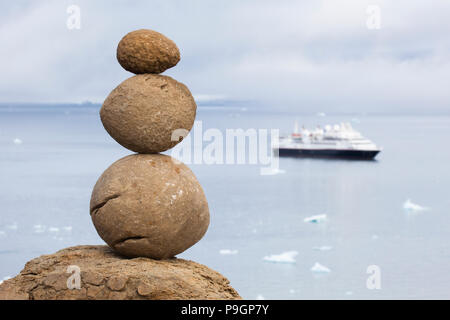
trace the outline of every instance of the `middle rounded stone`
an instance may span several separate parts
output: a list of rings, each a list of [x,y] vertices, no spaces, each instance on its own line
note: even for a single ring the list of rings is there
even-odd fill
[[[140,74],[132,77],[124,81],[111,92],[104,102],[100,112],[101,120],[106,131],[121,145],[135,152],[142,153],[156,153],[165,151],[175,146],[182,139],[173,139],[172,136],[175,130],[180,129],[191,131],[196,115],[196,104],[190,91],[185,85],[167,76],[151,74]],[[176,131],[174,137],[177,138],[181,136],[180,131]]]

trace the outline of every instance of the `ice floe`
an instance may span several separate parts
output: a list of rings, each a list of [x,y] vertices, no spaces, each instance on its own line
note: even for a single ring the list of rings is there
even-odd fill
[[[222,255],[234,255],[238,253],[238,250],[223,249],[218,252]]]
[[[23,143],[23,141],[21,139],[17,138],[16,137],[13,141],[14,144],[19,145]]]
[[[315,273],[328,273],[332,271],[327,267],[323,265],[319,264],[321,263],[316,262],[311,268],[310,270]]]
[[[304,219],[304,222],[309,223],[321,223],[326,221],[327,219],[327,215],[325,214],[319,214],[321,215],[316,215],[308,217]]]
[[[5,226],[9,229],[12,230],[16,230],[18,229],[18,225],[15,221],[13,224]]]
[[[279,263],[296,263],[295,256],[299,255],[297,251],[288,251],[277,255],[275,255],[266,256],[262,259],[265,261]]]
[[[61,228],[59,227],[53,227],[55,226],[48,227],[44,225],[40,224],[37,224],[33,226],[34,233],[44,233],[48,232],[52,234],[56,234],[60,232],[62,228],[62,230],[68,233],[72,231],[72,226],[65,226]]]
[[[287,171],[277,168],[261,168],[261,174],[264,175],[270,175],[285,174],[286,172]]]
[[[35,233],[44,233],[46,230],[46,226],[38,224],[36,225],[34,225],[33,228]]]
[[[328,246],[324,245],[326,246],[319,246],[313,247],[313,250],[322,251],[328,251],[332,250],[333,247],[332,246]]]
[[[403,207],[403,209],[407,211],[412,212],[425,211],[430,209],[428,207],[424,207],[415,203],[414,203],[409,199],[408,199],[404,202]]]

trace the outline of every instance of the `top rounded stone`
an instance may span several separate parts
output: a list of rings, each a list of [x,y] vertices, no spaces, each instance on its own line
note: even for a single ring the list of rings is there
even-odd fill
[[[122,38],[117,47],[117,59],[121,66],[126,70],[136,74],[143,74],[148,73],[159,74],[176,65],[180,59],[180,53],[178,48],[174,42],[162,34],[153,30],[141,29],[129,33]]]

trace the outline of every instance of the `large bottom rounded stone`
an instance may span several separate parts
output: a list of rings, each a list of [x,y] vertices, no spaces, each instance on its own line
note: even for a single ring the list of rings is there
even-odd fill
[[[119,160],[110,166],[102,175],[97,182],[93,190],[90,205],[91,218],[99,235],[111,248],[128,257],[148,257],[156,259],[163,259],[172,257],[186,250],[200,240],[206,232],[209,225],[209,209],[203,190],[193,173],[187,166],[169,156],[158,154],[134,154]]]

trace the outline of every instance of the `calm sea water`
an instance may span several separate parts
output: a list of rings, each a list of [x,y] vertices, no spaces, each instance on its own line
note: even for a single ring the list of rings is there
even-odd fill
[[[280,168],[284,173],[262,177],[259,165],[190,165],[205,190],[211,213],[211,224],[205,238],[180,256],[206,265],[224,274],[244,298],[289,299],[307,299],[326,298],[337,299],[450,298],[450,172],[449,168],[450,158],[450,116],[309,116],[234,108],[200,108],[197,119],[202,121],[204,128],[217,128],[223,131],[227,128],[280,128],[287,133],[292,128],[294,119],[309,126],[351,120],[354,127],[383,147],[382,152],[374,162],[360,161],[297,159],[281,159]],[[91,222],[88,209],[91,190],[97,179],[111,163],[130,153],[112,140],[103,129],[96,108],[41,107],[16,109],[3,107],[0,111],[0,278],[17,275],[28,260],[69,246],[83,244],[102,244]],[[366,287],[367,269],[371,265],[378,265],[381,271],[381,290],[370,290]],[[297,250],[296,263],[270,263],[263,260],[265,256],[287,252]],[[422,212],[408,213],[402,207],[407,198],[430,209]],[[304,217],[325,213],[329,219],[323,224],[305,224]],[[318,275],[309,270],[317,261],[332,271]],[[238,250],[234,255],[222,255],[220,250]],[[330,246],[331,250],[321,252],[313,247]]]

